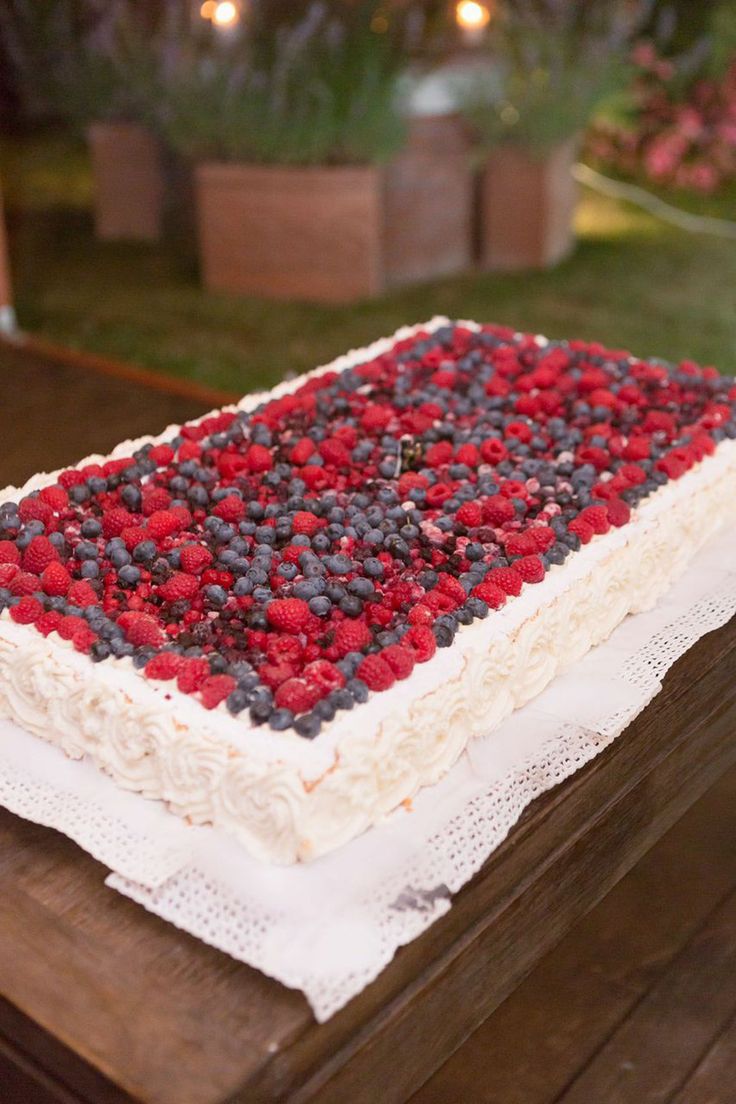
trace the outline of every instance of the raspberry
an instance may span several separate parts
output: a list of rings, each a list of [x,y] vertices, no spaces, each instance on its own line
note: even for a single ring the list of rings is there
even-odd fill
[[[580,515],[571,521],[568,526],[569,531],[577,535],[582,544],[588,544],[594,535],[593,527],[584,519]]]
[[[372,691],[381,691],[389,689],[396,682],[396,677],[392,668],[380,654],[372,654],[365,657],[358,669],[357,675]]]
[[[306,665],[303,674],[308,683],[320,690],[321,696],[341,688],[345,685],[345,677],[335,665],[327,660],[319,659]]]
[[[149,516],[146,532],[146,536],[158,543],[167,537],[171,536],[180,531],[182,527],[180,519],[176,513],[170,510],[157,510]]]
[[[42,615],[44,611],[40,602],[35,598],[28,594],[20,599],[17,605],[10,608],[10,617],[18,624],[30,624],[37,621]]]
[[[269,623],[280,631],[298,634],[306,625],[310,616],[310,612],[307,602],[301,599],[292,598],[274,600],[267,607],[266,613]]]
[[[0,587],[8,587],[11,581],[20,571],[20,569],[18,565],[10,563],[0,563]]]
[[[310,711],[323,695],[319,687],[301,678],[290,678],[281,684],[277,689],[274,696],[275,704],[280,708],[286,708],[295,713],[301,713]]]
[[[24,570],[40,576],[45,568],[51,563],[59,560],[59,555],[57,550],[45,536],[34,536],[30,542],[23,555],[22,565]]]
[[[525,583],[536,583],[541,582],[545,575],[545,568],[541,558],[537,555],[528,555],[514,561],[514,565],[513,570],[517,571]]]
[[[184,661],[180,655],[170,652],[160,652],[149,660],[144,669],[145,675],[151,679],[164,680],[169,680],[175,678]]]
[[[204,707],[211,710],[217,707],[237,686],[236,680],[231,676],[223,674],[209,676],[202,684],[199,691]]]
[[[264,446],[256,444],[252,444],[248,449],[245,455],[246,462],[250,471],[256,473],[269,471],[273,466],[273,460],[269,449]]]
[[[647,477],[645,472],[638,464],[628,463],[621,466],[617,474],[623,477],[629,485],[636,486],[645,482]]]
[[[594,533],[601,535],[607,533],[610,528],[606,506],[588,506],[581,511],[578,517],[585,522],[592,528]]]
[[[508,450],[501,440],[493,437],[482,442],[480,449],[481,456],[484,462],[493,465],[501,463],[508,456]]]
[[[102,518],[102,528],[105,539],[109,540],[122,534],[123,530],[133,525],[134,521],[134,517],[127,509],[120,507],[116,507],[105,513]]]
[[[60,485],[54,485],[43,489],[39,493],[39,498],[56,513],[62,512],[68,507],[69,501],[67,492]]]
[[[297,675],[298,671],[297,666],[292,662],[285,660],[268,663],[259,668],[258,673],[261,680],[265,685],[274,690],[283,683]]]
[[[67,489],[85,482],[85,478],[82,473],[74,469],[68,469],[61,472],[58,478],[58,482],[62,488]]]
[[[159,467],[164,467],[171,463],[174,458],[174,450],[168,445],[163,444],[152,447],[147,457]]]
[[[431,608],[425,602],[421,602],[416,605],[411,607],[407,614],[407,619],[410,624],[415,625],[431,625],[434,619],[434,615]]]
[[[365,622],[358,620],[346,620],[338,624],[335,630],[334,645],[341,657],[351,652],[360,652],[372,642],[372,633]]]
[[[508,556],[522,556],[530,554],[537,550],[536,544],[530,530],[523,531],[511,534],[504,544],[504,550]]]
[[[465,465],[471,468],[475,468],[479,465],[481,457],[478,449],[473,443],[466,443],[459,448],[456,454],[455,459],[456,463]]]
[[[245,504],[239,496],[233,494],[227,496],[219,501],[213,510],[212,513],[227,522],[239,522],[245,517]]]
[[[14,542],[7,540],[0,540],[0,564],[8,563],[15,565],[20,565],[21,561],[21,555],[19,550],[16,546]]]
[[[97,596],[94,590],[88,582],[84,580],[73,582],[69,589],[67,597],[71,604],[83,607],[97,604],[98,600]]]
[[[84,630],[87,630],[87,624],[82,618],[75,615],[68,615],[63,617],[56,630],[61,638],[67,640],[72,640],[76,634],[80,633]]]
[[[41,577],[41,586],[44,592],[48,595],[62,597],[66,595],[72,582],[69,572],[65,569],[61,563],[56,562],[52,562],[44,570]]]
[[[520,594],[523,581],[521,576],[513,567],[507,568],[493,568],[486,576],[485,582],[493,584],[501,589],[506,595],[517,596]]]
[[[323,523],[315,514],[307,511],[298,511],[293,515],[292,522],[292,531],[296,534],[305,534],[311,537],[315,533],[322,527]]]
[[[391,669],[397,680],[401,680],[406,678],[412,673],[416,660],[416,656],[412,649],[396,644],[384,648],[380,655],[384,659]]]
[[[37,576],[23,571],[17,571],[8,583],[8,588],[13,596],[19,596],[32,594],[39,589],[39,580]]]
[[[403,646],[407,646],[411,647],[415,654],[418,662],[426,662],[434,656],[437,647],[435,637],[431,629],[424,625],[415,625],[403,636]]]
[[[73,635],[71,639],[74,647],[77,651],[88,654],[90,652],[92,645],[96,642],[97,638],[95,634],[84,622],[82,626]]]
[[[62,620],[62,614],[57,611],[51,611],[43,613],[35,623],[35,628],[45,636],[47,636],[53,631],[57,630]]]
[[[470,529],[475,528],[481,525],[483,519],[480,505],[476,502],[469,501],[462,504],[455,515],[458,523]]]
[[[556,535],[553,529],[548,526],[534,526],[528,531],[535,546],[535,550],[542,553],[547,551],[553,546],[556,541]]]
[[[129,552],[132,552],[136,545],[147,539],[149,535],[147,531],[140,526],[130,526],[123,529],[120,536]]]
[[[213,557],[210,551],[206,548],[200,545],[192,544],[184,545],[180,550],[180,561],[182,570],[187,573],[193,575],[197,574],[209,566],[213,561]]]
[[[175,572],[167,581],[158,587],[158,594],[166,601],[172,603],[181,600],[188,600],[192,598],[198,593],[199,587],[198,581],[193,575],[182,572]]]
[[[457,607],[465,602],[466,594],[462,584],[453,576],[446,573],[440,574],[436,589],[442,594],[449,598],[453,607]]]
[[[210,675],[210,666],[206,659],[196,657],[192,658],[183,658],[177,672],[177,687],[181,692],[190,694],[196,692]]]
[[[631,510],[628,504],[620,498],[614,497],[607,503],[607,516],[610,523],[616,527],[620,527],[626,524],[630,520],[631,514]]]
[[[303,437],[293,447],[290,454],[290,463],[300,466],[304,465],[309,458],[314,452],[316,447],[311,438]]]
[[[507,498],[501,495],[492,495],[482,503],[482,509],[484,520],[492,526],[500,526],[515,517],[515,509],[511,501]]]
[[[453,457],[453,448],[449,441],[441,441],[430,446],[426,451],[424,458],[424,466],[432,468],[437,468],[449,463]]]
[[[492,582],[485,580],[473,588],[472,595],[482,600],[492,609],[497,609],[504,605],[507,599],[507,592],[497,585]]]
[[[164,638],[163,633],[156,621],[149,615],[135,611],[129,611],[122,614],[118,619],[118,623],[125,633],[127,640],[136,647],[148,645],[158,646],[163,643]]]
[[[146,517],[151,517],[156,511],[166,511],[170,504],[171,500],[171,496],[165,488],[161,487],[152,487],[144,489],[143,493],[142,512]]]
[[[21,500],[19,504],[18,513],[22,521],[25,523],[32,520],[40,520],[44,526],[48,528],[53,519],[53,511],[50,506],[45,503],[38,497],[34,498],[28,497]]]

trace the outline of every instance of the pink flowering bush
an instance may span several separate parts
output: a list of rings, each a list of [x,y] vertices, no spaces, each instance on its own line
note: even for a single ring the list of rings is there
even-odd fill
[[[589,158],[605,169],[613,168],[627,176],[641,177],[655,184],[683,188],[706,194],[712,193],[728,182],[736,181],[736,56],[720,78],[702,77],[684,82],[676,61],[660,56],[650,42],[641,42],[635,48],[631,57],[636,69],[632,91],[632,110],[626,122],[601,121],[593,127],[588,140]]]

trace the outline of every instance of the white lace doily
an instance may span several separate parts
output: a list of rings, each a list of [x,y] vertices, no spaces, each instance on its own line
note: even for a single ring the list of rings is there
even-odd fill
[[[306,866],[278,868],[259,865],[232,840],[215,830],[190,827],[159,804],[120,790],[89,763],[66,760],[60,751],[7,722],[0,722],[0,803],[21,817],[59,829],[112,870],[106,883],[182,929],[304,993],[319,1021],[325,1021],[380,973],[400,946],[412,940],[451,907],[451,898],[502,842],[529,802],[574,773],[613,741],[659,691],[664,674],[702,635],[725,624],[736,612],[736,567],[731,569],[736,532],[731,530],[712,543],[654,610],[627,619],[608,640],[485,739],[475,740],[448,775],[437,785],[417,795],[409,812],[402,809],[349,845]]]

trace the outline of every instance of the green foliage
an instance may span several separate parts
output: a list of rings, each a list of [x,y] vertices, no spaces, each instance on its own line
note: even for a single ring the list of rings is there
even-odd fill
[[[298,23],[279,25],[273,33],[247,37],[234,47],[223,41],[204,58],[185,58],[167,80],[162,92],[160,119],[165,135],[174,148],[188,157],[261,163],[308,164],[371,163],[387,159],[399,147],[404,133],[395,89],[402,58],[393,40],[374,30],[372,5],[359,5],[350,18],[341,20],[330,14],[327,4],[315,3]]]
[[[584,130],[594,112],[609,100],[618,112],[627,109],[621,97],[630,79],[627,44],[647,4],[634,5],[614,0],[516,0],[502,7],[490,38],[491,66],[468,85],[463,95],[463,110],[476,131],[482,151],[504,142],[516,143],[541,156],[552,147]]]

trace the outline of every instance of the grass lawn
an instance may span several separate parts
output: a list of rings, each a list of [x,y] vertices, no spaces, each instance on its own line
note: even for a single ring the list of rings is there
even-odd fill
[[[89,179],[83,149],[55,139],[0,144],[10,225],[18,312],[22,327],[71,346],[134,362],[151,369],[242,392],[327,361],[339,353],[437,313],[495,321],[552,336],[596,339],[646,355],[695,359],[736,375],[736,249],[732,240],[684,234],[627,205],[584,192],[578,215],[579,244],[574,256],[552,272],[470,276],[439,281],[352,306],[331,307],[276,303],[204,293],[198,286],[195,272],[183,249],[96,243],[91,232]],[[691,200],[689,208],[736,218],[736,196],[726,196],[713,203]]]

